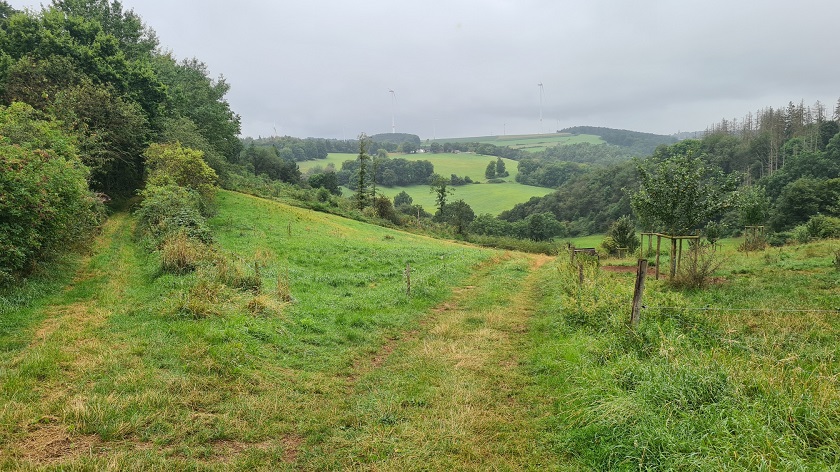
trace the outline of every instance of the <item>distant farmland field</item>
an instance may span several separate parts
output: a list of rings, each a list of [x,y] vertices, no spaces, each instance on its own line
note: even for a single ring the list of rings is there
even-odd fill
[[[472,184],[455,187],[455,192],[451,198],[455,200],[462,199],[472,207],[476,214],[485,213],[497,214],[512,207],[516,204],[524,202],[535,196],[543,196],[553,191],[553,189],[523,185],[515,182],[517,172],[517,161],[503,159],[510,174],[505,183],[495,184]],[[469,153],[442,153],[436,154],[427,153],[423,154],[393,154],[390,158],[402,158],[410,160],[427,160],[433,163],[436,173],[448,177],[453,173],[461,177],[470,176],[474,181],[485,182],[484,173],[488,163],[496,158],[492,156],[480,155]],[[428,211],[433,212],[435,201],[426,184],[405,187],[379,187],[378,191],[392,198],[403,190],[413,197],[415,204],[420,204]],[[357,158],[352,154],[330,154],[327,159],[299,162],[299,168],[304,172],[318,165],[325,166],[331,163],[335,165],[336,170],[340,170],[342,164],[345,160]]]
[[[574,135],[567,133],[549,133],[551,134],[533,135],[518,135],[490,136],[463,138],[447,139],[440,139],[436,141],[443,143],[447,142],[458,143],[474,142],[488,144],[492,144],[498,146],[505,146],[530,152],[536,152],[544,150],[549,147],[560,145],[582,143],[602,144],[606,142],[601,137],[594,135],[585,135],[587,134]]]
[[[449,201],[462,199],[467,202],[476,214],[489,213],[495,215],[505,210],[511,209],[514,205],[528,201],[533,196],[543,196],[553,191],[552,189],[523,185],[511,182],[499,184],[470,184],[462,186],[453,187],[455,190]],[[401,191],[405,191],[412,197],[415,204],[420,204],[428,211],[434,214],[435,202],[434,196],[430,191],[429,186],[419,185],[418,186],[383,188],[378,188],[377,191],[392,198]]]

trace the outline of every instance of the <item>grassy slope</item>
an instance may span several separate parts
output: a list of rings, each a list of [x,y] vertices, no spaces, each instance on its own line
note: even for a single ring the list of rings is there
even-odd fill
[[[242,257],[246,268],[259,261],[265,297],[271,297],[275,281],[288,275],[295,302],[275,310],[250,310],[257,295],[218,288],[220,297],[202,313],[183,311],[184,304],[215,291],[196,274],[180,276],[157,274],[157,259],[131,240],[132,218],[119,214],[110,219],[92,254],[64,289],[54,282],[47,294],[3,299],[0,363],[0,470],[47,466],[59,469],[322,469],[435,470],[564,469],[827,469],[840,462],[840,361],[838,305],[840,274],[832,265],[836,243],[826,242],[742,255],[725,243],[719,283],[703,292],[674,292],[661,281],[648,280],[642,323],[634,332],[625,328],[634,276],[586,268],[584,286],[577,285],[578,268],[537,256],[496,252],[424,238],[227,192],[220,194],[220,213],[212,222],[221,247]],[[413,297],[403,295],[405,261],[412,263]],[[766,308],[758,311],[733,311],[728,308]],[[779,308],[824,311],[786,312]]]
[[[518,184],[514,180],[518,172],[516,161],[504,159],[508,171],[510,175],[503,184],[475,184],[456,187],[452,199],[463,199],[472,207],[476,214],[487,213],[496,214],[512,208],[515,204],[524,202],[535,196],[543,196],[551,192],[551,189]],[[433,163],[436,173],[447,176],[453,173],[461,177],[470,176],[473,180],[484,181],[484,172],[492,157],[466,153],[452,154],[448,152],[438,154],[417,154],[392,156],[412,160],[428,160]],[[379,187],[378,190],[391,198],[402,191],[406,191],[414,199],[414,203],[420,204],[428,211],[433,211],[435,204],[434,196],[427,185],[416,185],[404,187]],[[332,162],[339,170],[343,161],[356,158],[353,154],[330,154],[327,160],[307,161],[299,163],[301,170],[305,171],[317,165],[325,166]]]
[[[31,303],[34,308],[11,308],[11,315],[28,314],[32,321],[9,327],[3,339],[17,339],[5,347],[0,362],[0,468],[19,468],[34,464],[76,468],[169,468],[252,469],[259,464],[268,469],[337,468],[379,463],[410,464],[415,454],[426,456],[450,448],[454,437],[440,437],[440,446],[429,448],[427,436],[407,435],[400,449],[383,448],[372,439],[366,444],[347,439],[382,434],[376,428],[389,425],[391,414],[430,417],[432,410],[454,430],[462,429],[450,416],[453,400],[430,389],[424,405],[399,402],[378,407],[369,402],[371,376],[399,339],[433,335],[434,323],[426,320],[458,284],[479,283],[495,297],[504,297],[507,284],[522,282],[526,255],[498,258],[501,253],[407,234],[223,191],[219,197],[220,213],[211,222],[221,247],[242,257],[246,268],[259,261],[265,292],[260,296],[216,286],[198,273],[180,276],[157,273],[157,259],[131,240],[132,219],[121,213],[110,219],[91,259],[83,263],[73,283]],[[445,461],[475,469],[528,459],[506,454],[492,432],[482,428],[473,439],[474,453],[464,444],[464,456],[453,456]],[[276,280],[288,276],[295,302],[278,310],[249,310],[255,300],[271,296]],[[443,351],[440,362],[418,367],[426,378],[440,378],[443,390],[454,373],[446,362],[454,352]],[[412,267],[412,295],[406,297],[403,273],[407,261]],[[496,377],[522,383],[516,371]],[[184,310],[210,298],[203,311]],[[479,376],[471,390],[485,387]],[[493,405],[481,403],[488,415]],[[466,282],[476,268],[479,275]]]

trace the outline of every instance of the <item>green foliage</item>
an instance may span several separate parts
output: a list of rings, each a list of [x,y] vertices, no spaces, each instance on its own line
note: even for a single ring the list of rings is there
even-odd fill
[[[203,159],[203,152],[182,147],[180,143],[171,143],[169,144],[151,144],[144,153],[148,173],[147,186],[152,187],[159,187],[173,185],[183,187],[199,194],[204,202],[203,209],[212,201],[216,190],[217,174]]]
[[[337,180],[335,172],[325,172],[323,173],[318,173],[310,175],[307,181],[312,188],[322,188],[334,195],[340,196],[342,192]]]
[[[603,240],[600,245],[604,250],[608,254],[617,254],[620,246],[615,240],[612,236],[606,236]]]
[[[219,178],[219,184],[224,187],[226,183],[232,168],[227,158],[220,153],[200,132],[196,124],[190,119],[186,117],[171,117],[163,120],[160,142],[165,143],[179,143],[184,147],[194,149],[202,152],[205,161],[217,174]]]
[[[587,134],[600,136],[603,140],[612,145],[629,148],[634,155],[639,156],[645,156],[653,153],[656,148],[662,145],[668,145],[673,144],[676,140],[673,136],[655,135],[655,134],[600,127],[586,126],[577,126],[560,130],[559,133]]]
[[[412,205],[413,201],[412,197],[405,191],[401,191],[400,193],[396,195],[393,199],[393,203],[394,207],[399,207],[405,205]]]
[[[632,207],[644,227],[675,235],[684,235],[698,229],[733,205],[735,196],[734,191],[737,181],[735,176],[724,176],[720,169],[708,166],[699,158],[691,156],[690,151],[684,155],[679,148],[692,145],[689,143],[681,143],[668,150],[670,156],[660,160],[651,159],[637,165],[640,181],[640,189],[631,195]]]
[[[37,114],[30,106],[16,102],[7,108],[0,106],[0,283],[9,281],[14,274],[24,272],[37,263],[65,250],[74,243],[84,239],[101,222],[102,205],[89,193],[87,183],[88,170],[80,161],[73,145],[73,139],[62,132],[54,122],[38,119]]]
[[[810,238],[817,239],[840,238],[840,218],[823,215],[817,215],[810,218],[806,224],[804,225]]]
[[[380,144],[391,144],[397,146],[401,145],[405,143],[409,143],[419,149],[421,142],[419,136],[407,133],[379,133],[381,134],[376,134],[369,137],[372,142]]]
[[[358,166],[358,171],[356,180],[356,202],[358,210],[364,210],[368,205],[369,196],[368,193],[369,178],[367,174],[367,162],[371,159],[367,152],[369,144],[369,140],[363,132],[358,139],[359,143]]]
[[[740,192],[738,197],[737,204],[739,215],[739,223],[743,226],[756,226],[765,224],[769,215],[770,209],[770,203],[766,195],[765,188],[758,186],[751,186]]]
[[[434,194],[435,198],[435,202],[437,209],[436,217],[442,218],[443,216],[448,197],[455,191],[451,187],[450,180],[443,177],[437,174],[433,174],[429,179],[430,193]]]
[[[624,189],[631,190],[637,186],[636,173],[632,162],[628,162],[607,168],[593,168],[577,176],[572,177],[555,192],[540,198],[531,198],[528,202],[516,205],[511,209],[500,214],[500,218],[510,221],[518,221],[527,218],[530,214],[543,213],[551,213],[560,222],[567,225],[571,235],[590,234],[606,231],[611,223],[622,216],[631,214],[630,197]]]
[[[240,130],[240,117],[232,111],[225,98],[230,86],[221,75],[218,79],[211,79],[206,64],[196,59],[187,59],[177,62],[171,54],[155,55],[151,62],[155,74],[162,83],[166,85],[166,106],[173,117],[186,117],[196,125],[198,131],[215,150],[220,155],[231,161],[239,155],[242,145],[238,137]]]
[[[516,177],[517,182],[528,185],[533,185],[552,188],[557,188],[569,181],[573,178],[586,172],[587,168],[580,164],[565,162],[556,162],[537,159],[524,159],[519,161],[518,166],[518,173]]]
[[[147,118],[137,103],[123,99],[111,85],[95,85],[85,78],[80,84],[56,92],[55,97],[49,108],[56,117],[63,121],[64,125],[80,138],[80,149],[83,162],[91,169],[91,187],[109,194],[128,195],[137,187],[142,179],[142,152],[148,141],[150,132]]]
[[[301,173],[297,164],[294,160],[280,157],[274,147],[257,147],[252,143],[241,152],[239,162],[245,165],[255,175],[264,175],[273,180],[296,184],[300,182],[301,178]],[[325,176],[321,178],[324,185],[328,185],[338,191],[338,186],[337,182],[333,185],[329,180],[335,177],[333,173],[333,177]]]
[[[780,195],[772,212],[771,221],[772,227],[777,230],[782,230],[807,221],[811,216],[819,214],[833,214],[836,203],[840,197],[840,178],[828,179],[820,179],[803,177],[785,186]]]
[[[722,224],[717,222],[709,222],[704,229],[703,233],[706,239],[710,244],[714,244],[723,236],[724,228]]]
[[[149,186],[141,192],[143,200],[136,213],[138,218],[137,229],[139,236],[149,236],[156,247],[169,236],[176,234],[183,233],[192,238],[208,243],[213,239],[205,218],[201,210],[203,206],[201,196],[193,189],[172,184],[160,186]]]
[[[445,221],[454,227],[457,235],[465,235],[470,225],[475,218],[474,212],[470,206],[461,199],[460,199],[446,205],[443,209],[441,220]]]
[[[616,248],[626,248],[631,254],[638,248],[640,243],[636,231],[635,225],[629,216],[623,216],[612,224],[607,232],[607,236],[611,238],[616,245]],[[612,254],[614,251],[608,251]]]
[[[205,65],[194,59],[177,63],[170,54],[160,55],[156,36],[132,10],[123,10],[121,3],[105,0],[57,0],[39,12],[28,11],[13,15],[4,21],[0,33],[0,100],[6,104],[23,100],[38,110],[49,113],[61,120],[65,129],[75,135],[81,160],[91,169],[90,186],[115,196],[129,196],[141,185],[144,173],[142,151],[150,141],[179,141],[205,152],[208,161],[220,174],[225,167],[224,160],[236,158],[241,145],[239,139],[239,118],[231,112],[224,98],[229,88],[223,78],[212,80]]]
[[[496,177],[496,161],[491,160],[488,164],[486,169],[485,172],[485,178],[489,180],[490,179],[495,179]]]
[[[384,195],[377,195],[372,202],[375,213],[377,217],[391,222],[395,224],[400,224],[400,219],[395,210],[394,206],[389,198]]]
[[[495,176],[503,178],[507,177],[510,175],[506,168],[505,164],[501,157],[498,157],[496,161],[495,170]]]

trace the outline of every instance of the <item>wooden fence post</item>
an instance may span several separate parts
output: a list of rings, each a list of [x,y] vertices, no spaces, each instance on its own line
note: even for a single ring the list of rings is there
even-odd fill
[[[660,272],[660,255],[661,239],[661,235],[657,234],[656,256],[656,260],[655,275],[656,280],[659,280]]]
[[[647,271],[648,261],[645,259],[639,259],[638,263],[636,280],[635,284],[631,315],[630,322],[633,327],[637,326],[640,320],[640,313],[644,288],[645,279]]]
[[[677,256],[677,240],[672,234],[671,239],[670,266],[670,275],[669,279],[673,280],[676,274]]]
[[[579,284],[582,286],[584,282],[584,270],[583,265],[582,263],[578,265],[579,271]]]
[[[406,281],[406,294],[410,296],[411,288],[411,283],[410,276],[411,272],[410,263],[407,262],[406,265],[405,273]]]

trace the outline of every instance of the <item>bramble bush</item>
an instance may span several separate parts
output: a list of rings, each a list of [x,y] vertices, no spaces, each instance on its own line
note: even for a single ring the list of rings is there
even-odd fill
[[[168,236],[183,232],[189,237],[208,243],[212,241],[212,236],[205,217],[201,212],[201,198],[198,193],[190,189],[171,184],[163,186],[150,186],[141,192],[143,199],[137,212],[138,222],[137,227],[138,235],[142,237],[149,237],[155,246],[159,246]]]

